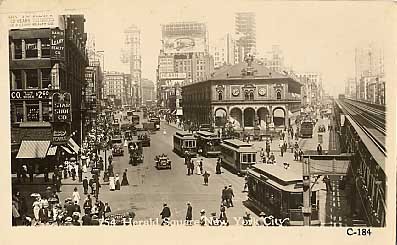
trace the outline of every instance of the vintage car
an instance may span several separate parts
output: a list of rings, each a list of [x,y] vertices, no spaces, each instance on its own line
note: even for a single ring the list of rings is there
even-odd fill
[[[113,156],[123,156],[124,154],[124,152],[122,138],[121,136],[116,136],[112,138],[112,150]]]
[[[143,142],[134,140],[128,144],[129,154],[130,158],[129,163],[130,164],[134,166],[138,165],[139,163],[143,163],[144,158],[142,146],[142,143]]]
[[[138,136],[138,141],[139,139],[142,143],[142,146],[145,147],[149,147],[150,145],[150,139],[149,132],[147,131],[139,131]]]
[[[156,167],[158,169],[171,169],[171,161],[167,156],[163,154],[164,155],[159,155],[155,157]]]

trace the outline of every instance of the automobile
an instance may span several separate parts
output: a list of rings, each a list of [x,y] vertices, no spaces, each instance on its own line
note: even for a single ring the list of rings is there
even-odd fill
[[[199,127],[199,131],[205,131],[212,132],[213,130],[210,124],[201,124]]]
[[[325,126],[323,125],[319,125],[318,130],[318,132],[325,132],[326,130]]]
[[[139,165],[137,164],[143,163],[144,158],[142,146],[142,142],[140,141],[132,140],[128,145],[129,154],[130,158],[129,163],[134,166]]]
[[[168,155],[163,154],[161,155],[157,155],[154,160],[155,160],[157,170],[158,169],[171,169],[171,160],[166,156]]]

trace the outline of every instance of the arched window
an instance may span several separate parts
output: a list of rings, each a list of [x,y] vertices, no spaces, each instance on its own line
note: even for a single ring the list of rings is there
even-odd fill
[[[249,100],[254,100],[254,92],[252,91],[250,91],[249,96]]]
[[[218,92],[218,100],[223,100],[223,93],[222,92]]]
[[[277,100],[281,100],[281,91],[278,90],[276,93],[276,98]]]
[[[245,100],[249,100],[249,91],[246,91],[245,94]]]

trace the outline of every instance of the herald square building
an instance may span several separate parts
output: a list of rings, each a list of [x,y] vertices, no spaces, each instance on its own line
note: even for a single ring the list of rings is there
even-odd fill
[[[82,122],[85,116],[84,99],[83,94],[85,79],[85,69],[88,64],[85,45],[88,36],[84,32],[85,19],[83,15],[61,15],[30,13],[22,15],[9,16],[9,61],[10,95],[11,159],[12,172],[17,172],[23,163],[34,172],[39,173],[52,170],[56,163],[72,157],[77,157],[84,134]]]
[[[259,61],[254,59],[253,56],[248,56],[244,62],[222,68],[213,74],[211,78],[205,81],[189,84],[182,87],[182,98],[184,119],[201,124],[211,124],[217,130],[224,128],[226,123],[231,123],[236,130],[249,130],[259,126],[261,130],[278,130],[289,128],[300,114],[301,102],[301,84],[298,79],[289,76],[286,72],[282,74],[271,70],[267,68]]]

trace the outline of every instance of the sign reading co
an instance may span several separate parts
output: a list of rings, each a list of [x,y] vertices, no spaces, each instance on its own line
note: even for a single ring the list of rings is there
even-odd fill
[[[53,117],[53,122],[71,122],[72,118],[71,103],[71,94],[69,93],[54,93],[52,97]]]
[[[10,91],[10,99],[13,100],[22,100],[37,99],[41,99],[45,100],[46,99],[50,99],[49,92],[49,90],[36,90],[32,91],[26,90],[19,90],[17,91]]]
[[[56,59],[63,60],[65,57],[65,42],[64,31],[57,28],[51,30],[51,39],[50,37],[51,45],[51,51],[50,49],[52,59]]]

